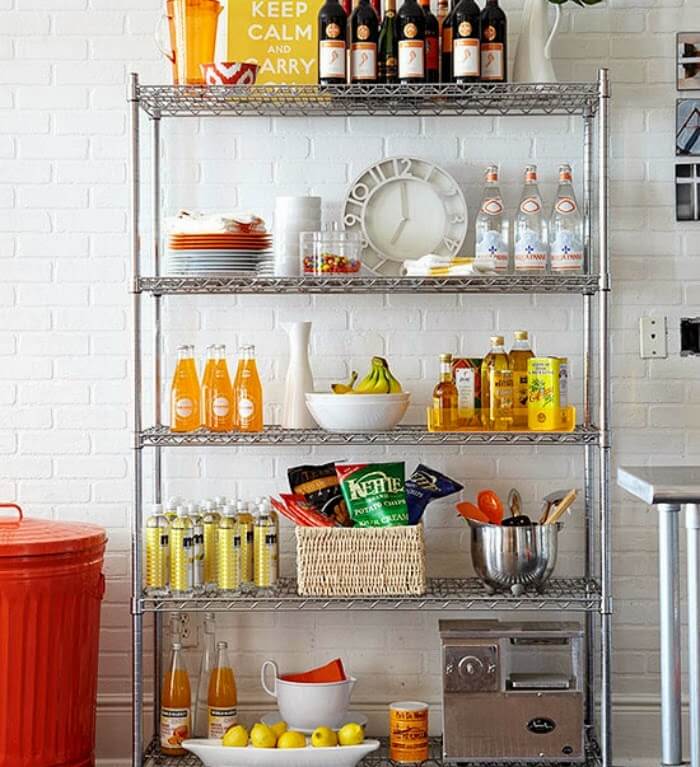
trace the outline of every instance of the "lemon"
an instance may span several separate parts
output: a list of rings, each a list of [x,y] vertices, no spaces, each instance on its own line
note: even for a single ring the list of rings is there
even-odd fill
[[[253,727],[250,734],[250,741],[253,747],[258,748],[275,748],[277,740],[277,738],[273,730],[268,726],[262,723],[256,723]]]
[[[277,748],[282,749],[287,749],[306,748],[306,738],[304,734],[296,731],[286,731],[279,736],[277,743]]]
[[[241,725],[235,725],[227,730],[222,739],[222,745],[229,747],[246,747],[248,743],[248,731]]]
[[[325,726],[320,726],[313,733],[311,739],[312,746],[317,748],[324,747],[334,747],[338,745],[338,738],[335,732],[331,729]]]
[[[287,731],[288,726],[285,721],[279,721],[275,723],[268,726],[275,734],[278,738]]]
[[[341,746],[349,746],[361,744],[364,740],[364,732],[362,727],[356,723],[346,723],[338,732],[338,740]]]

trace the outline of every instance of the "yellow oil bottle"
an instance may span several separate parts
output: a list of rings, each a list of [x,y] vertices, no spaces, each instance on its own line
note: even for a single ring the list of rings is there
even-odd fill
[[[514,342],[509,354],[510,365],[513,373],[513,428],[518,429],[528,429],[528,361],[535,356],[530,344],[528,332],[524,330],[515,330],[514,335]]]

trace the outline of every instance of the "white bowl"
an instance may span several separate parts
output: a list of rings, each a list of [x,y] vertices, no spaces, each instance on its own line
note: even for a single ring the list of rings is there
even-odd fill
[[[410,403],[410,393],[403,392],[396,394],[356,394],[306,393],[306,400],[308,408],[320,427],[328,431],[339,432],[374,432],[394,429],[404,416]]]
[[[361,745],[317,748],[311,746],[301,749],[261,749],[248,746],[244,748],[224,747],[219,739],[191,739],[183,741],[182,746],[196,755],[206,767],[355,767],[361,759],[379,748],[379,740],[365,740]]]

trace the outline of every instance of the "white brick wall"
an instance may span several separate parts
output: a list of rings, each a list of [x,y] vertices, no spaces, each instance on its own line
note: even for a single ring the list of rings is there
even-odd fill
[[[137,70],[146,82],[166,82],[170,69],[160,61],[150,34],[159,14],[159,0],[0,0],[0,262],[4,283],[0,292],[0,498],[19,500],[31,516],[92,520],[107,526],[110,535],[100,681],[99,754],[108,760],[128,754],[128,653],[129,371],[125,87],[128,71]],[[679,358],[678,317],[700,314],[697,225],[676,225],[673,211],[674,33],[700,27],[697,0],[609,0],[588,10],[565,6],[563,28],[554,50],[561,79],[592,79],[599,65],[609,66],[614,85],[611,222],[615,284],[613,327],[615,462],[699,462],[700,448],[698,362]],[[269,215],[275,193],[321,193],[328,216],[338,216],[345,186],[366,164],[388,153],[415,153],[444,164],[462,182],[471,212],[478,203],[482,166],[492,158],[501,162],[508,205],[516,204],[523,163],[539,162],[545,196],[551,201],[557,162],[571,160],[580,182],[581,150],[575,119],[325,119],[165,122],[168,213],[185,206],[254,208]],[[420,419],[436,374],[436,353],[444,349],[481,355],[491,330],[529,326],[539,351],[569,355],[580,373],[579,300],[571,297],[369,297],[267,297],[166,302],[168,371],[176,344],[226,342],[231,350],[244,340],[257,343],[266,384],[269,418],[278,417],[285,370],[286,338],[278,323],[305,315],[315,320],[312,364],[320,385],[342,377],[374,353],[390,354],[394,371],[416,395],[411,420]],[[383,728],[385,701],[403,696],[439,701],[437,615],[301,615],[223,618],[232,630],[243,706],[255,710],[266,704],[256,676],[261,659],[273,655],[285,666],[299,668],[341,652],[361,681],[355,700]],[[616,621],[615,688],[618,756],[631,764],[656,755],[658,666],[656,621],[655,518],[614,491]],[[257,450],[206,453],[182,450],[167,456],[168,493],[253,495],[283,489],[287,466],[301,460],[392,457],[387,450]],[[580,450],[402,450],[410,470],[421,459],[465,480],[469,492],[488,484],[503,492],[516,480],[529,504],[554,487],[581,483]],[[432,573],[457,574],[469,571],[465,529],[445,503],[430,509],[427,533]],[[647,363],[637,358],[638,315],[649,310],[669,315],[671,359]],[[580,572],[582,535],[580,515],[565,530],[560,574]],[[519,28],[521,1],[504,0],[514,35]],[[291,571],[291,535],[283,536],[284,570]]]

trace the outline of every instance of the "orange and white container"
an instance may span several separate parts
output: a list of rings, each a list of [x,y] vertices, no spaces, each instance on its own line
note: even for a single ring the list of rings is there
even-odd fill
[[[399,763],[410,763],[426,761],[429,757],[428,712],[428,704],[415,701],[405,701],[390,704],[390,759]]]

